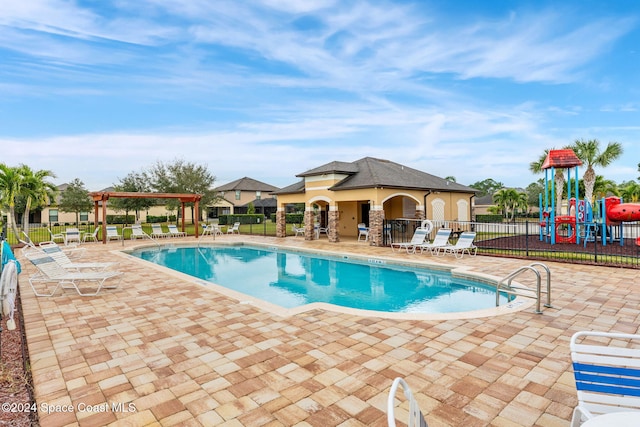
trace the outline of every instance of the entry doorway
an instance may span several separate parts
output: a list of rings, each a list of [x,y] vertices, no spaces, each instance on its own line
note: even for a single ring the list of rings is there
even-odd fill
[[[370,204],[367,202],[365,202],[360,205],[361,207],[360,218],[361,216],[361,222],[365,223],[368,228],[369,224],[369,220]]]

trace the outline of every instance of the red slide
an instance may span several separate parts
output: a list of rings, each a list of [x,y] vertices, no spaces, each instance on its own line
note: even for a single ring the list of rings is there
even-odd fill
[[[607,197],[605,200],[605,207],[607,222],[640,221],[640,203],[621,203],[619,198],[615,197]]]

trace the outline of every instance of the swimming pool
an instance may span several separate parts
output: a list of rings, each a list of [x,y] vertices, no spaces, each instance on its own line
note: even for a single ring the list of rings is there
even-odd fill
[[[252,247],[244,245],[228,246],[148,248],[134,250],[131,255],[180,272],[271,303],[284,308],[293,308],[317,302],[358,309],[397,313],[453,313],[495,308],[495,287],[481,282],[455,276],[446,270],[434,270],[394,264],[378,259],[359,259],[345,256],[337,257],[271,248]],[[509,302],[509,297],[502,295],[500,305]]]

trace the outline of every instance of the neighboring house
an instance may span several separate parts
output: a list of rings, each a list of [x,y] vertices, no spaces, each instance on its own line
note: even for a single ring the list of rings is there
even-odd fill
[[[474,220],[476,215],[482,215],[491,214],[489,209],[498,205],[494,201],[494,197],[492,193],[491,195],[479,196],[474,199],[473,214],[474,212]],[[529,205],[527,211],[530,212],[539,212],[539,205]],[[520,193],[526,193],[526,189],[518,187],[513,188]]]
[[[490,214],[489,209],[496,204],[493,201],[493,195],[486,195],[484,196],[476,197],[474,200],[474,215],[483,215]]]
[[[39,210],[32,212],[32,217],[30,220],[31,223],[43,223],[50,225],[69,223],[75,223],[76,219],[76,214],[73,212],[62,212],[58,207],[59,202],[62,194],[70,184],[65,183],[57,186],[58,192],[55,202]],[[93,221],[93,212],[80,212],[79,217],[80,222],[86,222]]]
[[[277,196],[277,236],[282,237],[286,236],[285,216],[286,206],[295,203],[305,203],[305,238],[314,239],[314,224],[329,228],[329,241],[339,242],[339,235],[358,236],[357,223],[364,223],[369,226],[371,236],[381,242],[383,220],[403,218],[443,221],[472,221],[472,199],[475,195],[475,189],[387,160],[366,157],[351,163],[335,161],[299,174],[301,181],[275,192]]]
[[[212,205],[208,205],[208,218],[216,218],[221,215],[236,214],[246,214],[251,203],[253,203],[256,213],[263,213],[268,216],[276,211],[276,201],[272,193],[278,190],[279,188],[248,177],[244,177],[213,189],[221,199]]]

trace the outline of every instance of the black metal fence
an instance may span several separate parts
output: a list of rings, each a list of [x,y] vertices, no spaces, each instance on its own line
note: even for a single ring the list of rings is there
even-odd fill
[[[502,223],[467,222],[463,221],[431,221],[434,227],[429,238],[433,239],[438,228],[450,228],[452,232],[451,242],[454,242],[462,231],[471,230],[476,232],[475,244],[479,254],[517,258],[587,264],[640,268],[640,223],[623,223],[619,225],[604,226],[591,223],[578,224],[574,230],[559,225],[556,237],[556,244],[552,244],[548,230],[555,230],[555,224],[549,224],[549,227],[541,227],[538,222],[530,221]],[[410,241],[416,228],[421,225],[421,220],[384,220],[383,246],[390,246],[391,242],[405,242]],[[268,220],[260,224],[242,224],[240,230],[241,234],[276,236],[276,224]],[[49,241],[51,237],[46,227],[31,227],[29,235],[33,242]],[[76,228],[85,233],[93,233],[94,225],[81,225]],[[68,226],[54,226],[49,229],[54,234],[63,233]],[[8,228],[6,238],[12,244],[18,244],[12,232]],[[574,233],[577,243],[565,243]],[[151,225],[143,224],[144,230],[151,234]],[[288,224],[287,235],[295,235]],[[192,224],[187,230],[191,235],[194,231]],[[99,233],[98,240],[102,240]]]
[[[640,268],[640,223],[627,223],[605,226],[593,223],[578,223],[577,226],[568,227],[564,224],[558,224],[553,245],[551,233],[556,230],[556,224],[551,223],[547,226],[541,226],[539,222],[528,221],[505,223],[491,223],[452,221],[432,221],[433,227],[430,238],[434,237],[436,231],[440,228],[450,228],[452,232],[451,242],[455,242],[460,233],[467,230],[476,231],[475,244],[480,254],[537,260],[543,260],[574,263]],[[386,220],[384,224],[383,244],[387,246],[392,242],[410,241],[416,228],[422,224],[419,220]]]

